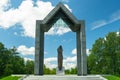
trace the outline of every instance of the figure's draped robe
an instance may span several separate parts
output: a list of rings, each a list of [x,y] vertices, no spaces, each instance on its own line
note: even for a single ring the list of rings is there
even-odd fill
[[[58,66],[59,70],[61,70],[63,65],[63,57],[62,53],[63,51],[62,46],[59,46],[57,50],[58,52]]]

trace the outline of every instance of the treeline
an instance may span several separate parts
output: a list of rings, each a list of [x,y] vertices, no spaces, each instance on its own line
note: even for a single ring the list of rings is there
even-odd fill
[[[90,50],[90,54],[87,58],[87,63],[88,69],[87,67],[88,74],[111,74],[120,76],[120,33],[112,32],[111,32],[103,38],[101,38],[97,39],[93,45],[92,49]],[[24,61],[24,59],[19,56],[21,55],[17,52],[15,51],[17,50],[14,46],[12,49],[8,49],[4,47],[4,44],[0,43],[0,76],[4,75],[17,74],[33,74],[34,72],[34,62],[32,61]],[[52,69],[47,68],[44,64],[44,74],[56,74],[56,70],[55,68],[51,70]],[[69,70],[65,70],[65,74],[77,74],[77,68],[72,68]]]
[[[0,76],[14,74],[29,74],[33,73],[34,65],[33,67],[34,63],[33,61],[29,61],[29,60],[25,62],[23,58],[20,57],[18,52],[15,51],[17,50],[14,46],[12,49],[8,49],[4,47],[4,44],[0,43]]]
[[[17,74],[34,74],[34,61],[29,60],[25,61],[24,58],[20,57],[20,54],[18,53],[16,48],[14,47],[11,49],[9,49],[5,48],[4,44],[0,43],[0,76],[6,75]],[[44,64],[44,74],[56,74],[56,69],[55,68],[51,69],[47,68]],[[66,74],[73,74],[77,73],[77,69],[75,68],[74,70],[73,68],[70,70],[65,70]]]
[[[51,69],[47,68],[44,64],[44,74],[48,74],[53,75],[51,74],[56,74],[56,68]],[[77,68],[70,68],[72,69],[67,69],[65,70],[65,74],[77,74]]]
[[[119,33],[113,32],[111,32],[103,38],[101,38],[97,39],[93,45],[92,50],[91,48],[91,53],[88,57],[88,73],[91,74],[111,74],[120,76],[120,31]]]

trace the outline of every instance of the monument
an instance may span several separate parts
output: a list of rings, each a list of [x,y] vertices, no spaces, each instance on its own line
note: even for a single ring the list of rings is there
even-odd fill
[[[61,44],[57,50],[58,52],[58,69],[61,70],[63,66],[63,55],[62,54],[63,50]]]
[[[58,65],[56,69],[56,75],[64,75],[65,74],[63,64],[63,50],[61,45],[60,45],[57,50],[58,54]]]
[[[61,18],[68,26],[71,30],[72,31],[76,33],[76,41],[77,57],[77,74],[78,76],[83,75],[87,75],[87,66],[86,51],[86,42],[85,27],[85,21],[83,20],[77,20],[67,8],[61,3],[60,3],[43,19],[45,20],[37,20],[36,23],[36,30],[35,45],[35,59],[34,74],[37,75],[43,75],[44,73],[43,69],[44,61],[44,33],[49,31],[52,26],[53,26],[55,22]],[[61,69],[61,64],[59,64],[59,69]]]

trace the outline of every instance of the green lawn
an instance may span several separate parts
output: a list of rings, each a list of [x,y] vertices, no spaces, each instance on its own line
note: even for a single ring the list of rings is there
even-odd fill
[[[120,77],[115,76],[111,75],[109,76],[102,76],[105,78],[109,80],[120,80]]]
[[[19,76],[7,76],[0,79],[1,80],[17,80],[21,77]]]

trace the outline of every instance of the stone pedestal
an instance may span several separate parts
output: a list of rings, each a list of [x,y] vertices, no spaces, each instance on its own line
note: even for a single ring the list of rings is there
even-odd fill
[[[56,69],[56,75],[61,76],[65,75],[65,68],[63,66],[61,70],[59,70],[58,66]]]

